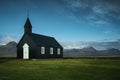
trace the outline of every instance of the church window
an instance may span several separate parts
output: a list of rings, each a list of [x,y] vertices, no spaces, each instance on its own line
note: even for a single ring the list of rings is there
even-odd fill
[[[41,47],[41,54],[45,54],[45,47]]]
[[[60,48],[57,49],[57,54],[60,55]]]
[[[53,48],[50,48],[50,54],[53,54]]]

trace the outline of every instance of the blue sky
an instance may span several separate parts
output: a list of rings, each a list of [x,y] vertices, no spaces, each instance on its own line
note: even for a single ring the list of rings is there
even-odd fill
[[[36,33],[55,37],[61,44],[66,46],[65,42],[70,44],[71,45],[84,42],[118,42],[120,38],[120,1],[118,0],[0,0],[0,40],[1,44],[4,44],[11,40],[18,41],[19,41],[23,34],[24,30],[24,25],[27,17],[27,13],[29,10],[29,16],[31,23],[33,27],[33,32]],[[81,44],[77,46],[81,46],[83,44]]]

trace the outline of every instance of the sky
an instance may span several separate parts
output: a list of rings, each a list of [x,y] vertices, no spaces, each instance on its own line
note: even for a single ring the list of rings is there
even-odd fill
[[[96,49],[100,49],[115,48],[120,49],[120,0],[0,0],[0,44],[5,44],[9,42],[10,41],[14,41],[18,42],[22,36],[24,32],[24,25],[28,15],[32,25],[32,32],[35,33],[55,37],[57,41],[59,41],[64,48],[81,48],[91,46],[95,47]]]

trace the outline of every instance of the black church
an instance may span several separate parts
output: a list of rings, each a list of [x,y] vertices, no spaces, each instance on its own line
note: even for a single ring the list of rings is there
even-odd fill
[[[43,35],[39,35],[39,34],[32,33],[32,26],[30,21],[28,17],[24,26],[24,34],[21,39],[17,45],[17,58],[26,59],[35,59],[50,58],[62,58],[63,56],[63,47],[56,41],[54,37],[47,36]]]

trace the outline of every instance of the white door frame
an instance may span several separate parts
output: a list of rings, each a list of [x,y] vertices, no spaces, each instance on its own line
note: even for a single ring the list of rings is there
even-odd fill
[[[23,59],[29,59],[29,46],[26,42],[23,46]]]

